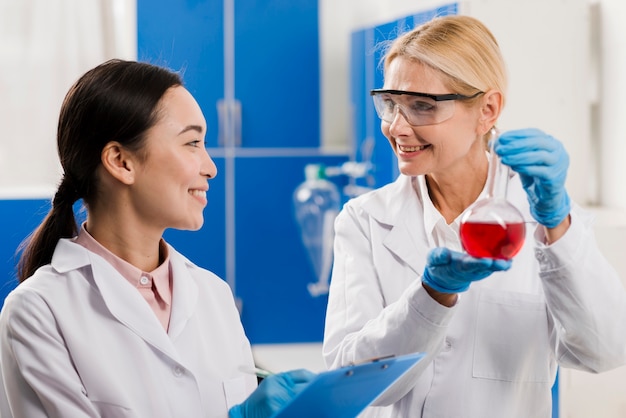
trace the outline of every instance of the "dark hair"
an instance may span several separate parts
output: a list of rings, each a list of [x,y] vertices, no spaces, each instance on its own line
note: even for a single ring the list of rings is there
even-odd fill
[[[105,145],[111,141],[116,141],[125,147],[134,151],[140,151],[143,146],[146,131],[157,122],[159,101],[168,89],[183,84],[180,75],[167,69],[146,63],[114,59],[103,63],[84,74],[69,90],[63,102],[60,113],[57,134],[58,153],[64,174],[52,202],[52,208],[40,225],[19,247],[22,252],[18,265],[19,282],[23,282],[41,266],[50,263],[54,250],[59,239],[72,237],[77,234],[77,225],[72,205],[81,198],[87,206],[97,197],[97,169],[101,162],[101,153]]]

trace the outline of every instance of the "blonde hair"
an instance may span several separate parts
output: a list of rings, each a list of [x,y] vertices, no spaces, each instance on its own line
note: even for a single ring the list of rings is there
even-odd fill
[[[470,96],[480,91],[485,92],[493,89],[501,92],[504,107],[507,85],[506,68],[497,41],[491,32],[481,21],[468,16],[454,15],[438,17],[400,36],[390,43],[384,58],[384,68],[386,72],[391,62],[398,57],[407,58],[431,67],[444,75],[444,82],[453,92]],[[469,106],[473,101],[465,101]]]

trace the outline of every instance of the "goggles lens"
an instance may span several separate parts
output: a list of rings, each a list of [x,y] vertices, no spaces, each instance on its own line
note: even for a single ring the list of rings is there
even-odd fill
[[[371,93],[376,111],[380,119],[388,123],[392,123],[398,111],[402,114],[409,124],[417,126],[436,124],[443,122],[449,119],[454,115],[455,101],[476,97],[480,92],[472,96],[466,96],[455,94],[433,95],[424,93],[408,92],[393,90],[373,90]]]

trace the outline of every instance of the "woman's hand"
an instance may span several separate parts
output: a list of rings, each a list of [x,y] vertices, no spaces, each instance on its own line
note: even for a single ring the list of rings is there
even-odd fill
[[[450,250],[443,247],[438,247],[430,251],[428,255],[427,262],[422,279],[425,285],[438,292],[445,294],[450,294],[462,292],[468,290],[471,283],[475,281],[481,280],[489,276],[494,272],[508,270],[512,264],[511,260],[507,260],[486,258],[475,258],[467,254]]]
[[[237,405],[230,409],[229,414],[229,418],[267,418],[271,417],[291,401],[316,375],[308,370],[302,369],[271,375],[264,379],[253,393],[241,404]]]
[[[502,163],[509,166],[520,175],[521,182],[527,194],[532,216],[541,224],[548,228],[552,229],[569,220],[570,206],[570,200],[565,187],[565,183],[569,161],[569,157],[561,142],[537,129],[523,129],[503,132],[494,144],[494,150],[500,156]]]

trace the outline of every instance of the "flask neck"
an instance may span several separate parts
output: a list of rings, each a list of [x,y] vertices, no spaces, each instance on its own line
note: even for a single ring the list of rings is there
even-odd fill
[[[497,137],[497,130],[492,127],[492,136],[490,141],[489,160],[489,165],[486,189],[488,198],[499,198],[506,199],[508,187],[508,183],[510,171],[509,167],[502,164],[500,158],[496,153],[494,149],[494,144]]]
[[[320,164],[307,164],[305,167],[305,181],[312,181],[324,179],[326,178],[325,171],[325,167]]]

